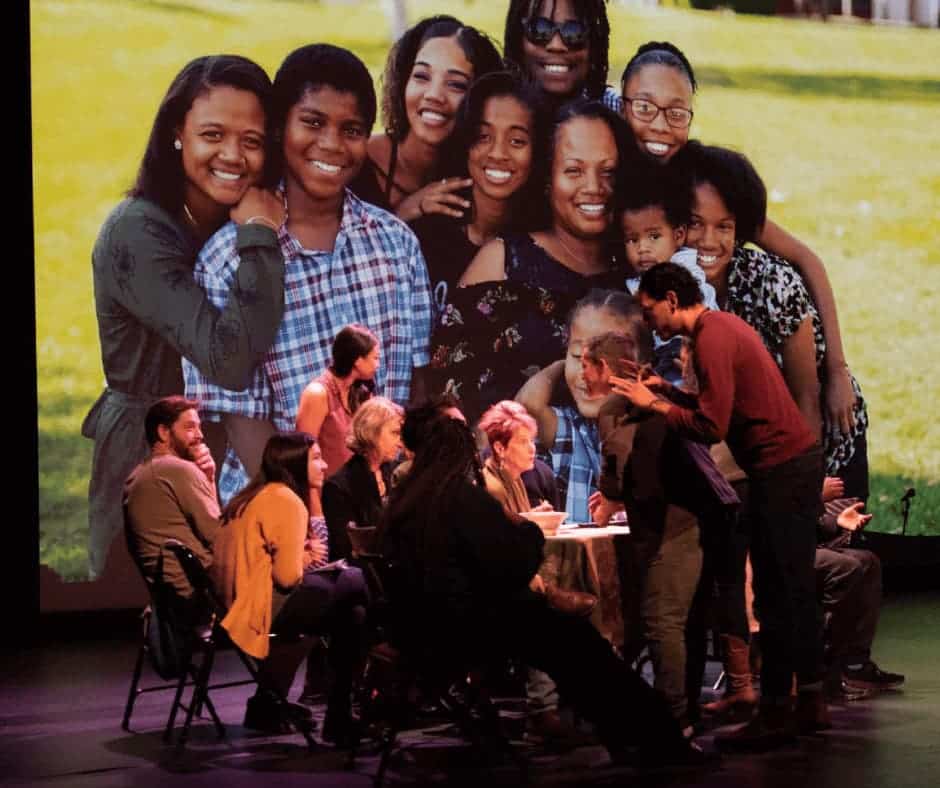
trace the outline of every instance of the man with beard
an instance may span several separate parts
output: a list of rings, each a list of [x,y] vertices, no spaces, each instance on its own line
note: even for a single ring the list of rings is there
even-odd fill
[[[151,455],[132,471],[125,483],[124,492],[125,527],[130,551],[149,586],[163,585],[172,589],[179,600],[191,599],[193,591],[177,559],[163,548],[165,541],[171,537],[187,545],[207,568],[211,562],[211,545],[218,528],[220,512],[215,489],[215,465],[201,431],[197,402],[178,396],[168,396],[151,406],[145,417],[145,432],[151,451]]]

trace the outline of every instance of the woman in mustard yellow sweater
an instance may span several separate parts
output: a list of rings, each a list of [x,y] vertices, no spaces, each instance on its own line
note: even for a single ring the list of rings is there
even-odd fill
[[[229,611],[221,622],[234,643],[250,655],[262,660],[262,679],[286,696],[305,651],[290,643],[291,636],[316,633],[330,635],[329,655],[334,678],[329,694],[322,738],[342,747],[350,742],[354,733],[350,694],[353,677],[364,647],[364,618],[369,596],[361,571],[351,568],[326,572],[305,570],[304,549],[309,523],[308,498],[322,487],[325,466],[317,442],[307,433],[273,434],[265,448],[259,473],[226,507],[213,548],[212,580]],[[279,732],[283,725],[275,699],[260,688],[247,705],[245,727]],[[269,634],[283,635],[272,650]]]

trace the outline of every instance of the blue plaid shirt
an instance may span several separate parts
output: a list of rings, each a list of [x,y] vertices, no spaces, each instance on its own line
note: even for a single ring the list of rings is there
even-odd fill
[[[541,459],[550,464],[555,475],[559,497],[565,501],[565,509],[571,521],[583,523],[591,522],[588,506],[588,500],[592,492],[597,489],[600,472],[600,442],[596,420],[583,417],[574,406],[553,407],[557,420],[555,442],[549,455],[540,455]]]
[[[347,191],[341,221],[332,253],[306,250],[282,225],[278,235],[285,262],[285,312],[277,337],[258,368],[248,389],[232,392],[209,382],[194,365],[183,359],[186,396],[200,400],[203,417],[215,422],[228,413],[272,421],[279,431],[293,430],[301,393],[310,380],[330,364],[333,338],[345,325],[355,322],[367,326],[380,340],[382,361],[376,375],[376,391],[403,405],[408,400],[413,367],[427,365],[432,315],[429,280],[418,241],[408,226],[386,211],[366,203]],[[225,304],[239,261],[236,245],[236,226],[229,222],[210,239],[200,252],[193,275],[214,305],[221,308]],[[247,474],[231,448],[219,473],[219,494],[223,505],[248,482]]]
[[[605,106],[619,115],[623,116],[623,101],[619,90],[611,86],[607,86],[600,99]]]

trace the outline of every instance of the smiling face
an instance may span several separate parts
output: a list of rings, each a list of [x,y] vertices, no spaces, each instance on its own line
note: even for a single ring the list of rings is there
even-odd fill
[[[308,450],[307,461],[308,484],[309,488],[322,489],[327,469],[327,463],[322,459],[322,455],[320,447],[318,443],[313,443]]]
[[[561,227],[574,236],[585,238],[595,238],[607,230],[610,219],[610,204],[618,158],[618,152],[613,133],[605,122],[597,118],[575,117],[556,130],[556,140],[552,166],[550,197],[554,225]]]
[[[623,87],[624,106],[623,111],[641,151],[657,162],[666,163],[688,142],[689,128],[675,128],[666,122],[665,114],[661,111],[650,121],[640,120],[632,113],[628,99],[645,99],[663,108],[673,108],[692,109],[692,86],[686,74],[672,66],[657,64],[648,64],[632,74]]]
[[[427,40],[419,49],[405,88],[404,101],[410,132],[425,143],[436,147],[446,140],[454,129],[457,111],[474,77],[474,69],[455,37],[438,37]]]
[[[360,170],[367,155],[368,132],[355,95],[325,85],[305,92],[287,114],[283,136],[283,151],[289,199],[293,190],[299,189],[309,198],[319,201],[342,200],[346,186]]]
[[[597,392],[590,390],[585,380],[582,359],[583,347],[591,338],[610,331],[624,331],[628,322],[607,308],[583,307],[577,313],[572,323],[564,369],[565,379],[579,412],[586,418],[597,418],[598,411],[606,396],[606,392]]]
[[[182,412],[170,428],[163,426],[158,427],[158,436],[165,442],[171,453],[185,460],[194,461],[193,450],[204,441],[198,412],[194,409],[189,409]]]
[[[228,86],[218,86],[210,89],[196,98],[184,118],[182,126],[176,130],[176,137],[181,143],[181,159],[185,177],[184,198],[186,204],[197,216],[215,213],[223,206],[228,207],[236,205],[249,188],[259,180],[264,164],[265,115],[259,99],[254,93]]]
[[[509,96],[494,96],[486,101],[476,139],[469,152],[468,161],[468,172],[474,183],[474,193],[480,193],[494,200],[506,200],[525,184],[531,172],[532,162],[532,113],[516,98]]]
[[[523,55],[523,66],[527,74],[536,81],[545,92],[561,98],[573,98],[582,88],[588,76],[590,45],[577,49],[568,49],[557,32],[545,46],[532,43],[524,34],[522,39]],[[575,11],[572,0],[555,0],[554,4],[546,2],[540,4],[539,0],[534,0],[528,17],[542,16],[548,18],[557,25],[580,21]]]
[[[648,206],[638,210],[626,210],[621,213],[621,222],[627,259],[637,274],[642,273],[657,263],[669,261],[672,256],[684,243],[686,235],[686,227],[673,227],[669,222],[662,206]]]
[[[705,273],[708,283],[720,289],[727,275],[728,268],[735,248],[736,224],[735,216],[730,212],[718,191],[709,182],[696,185],[694,205],[688,233],[687,244],[697,250],[697,261]]]
[[[493,450],[500,462],[502,468],[512,476],[516,477],[534,467],[536,452],[534,432],[527,427],[519,426],[513,431],[507,444],[495,442]]]

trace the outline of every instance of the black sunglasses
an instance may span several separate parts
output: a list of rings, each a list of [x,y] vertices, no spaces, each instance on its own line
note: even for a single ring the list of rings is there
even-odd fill
[[[559,24],[546,17],[539,16],[523,20],[523,28],[525,36],[532,44],[545,47],[558,33],[567,48],[575,50],[583,48],[587,45],[589,32],[587,26],[579,21],[569,21]]]

